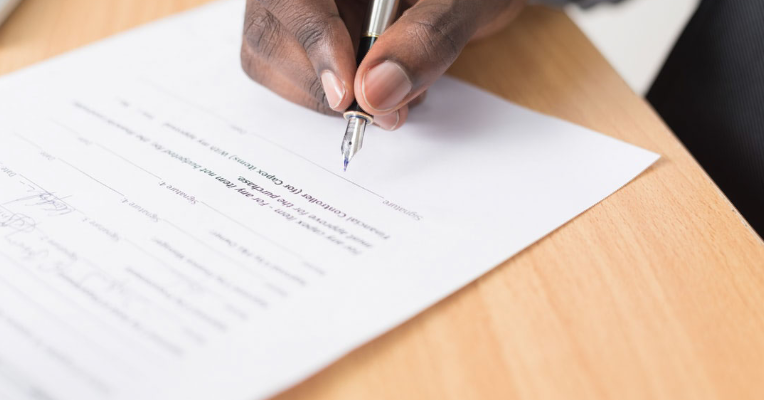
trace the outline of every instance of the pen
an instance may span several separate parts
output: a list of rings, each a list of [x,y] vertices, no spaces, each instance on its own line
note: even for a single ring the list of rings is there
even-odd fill
[[[20,0],[0,0],[0,24],[4,23],[3,22],[20,2]]]
[[[380,35],[392,24],[400,0],[370,0],[368,8],[365,23],[357,54],[357,65],[360,65],[364,58]],[[346,170],[350,161],[361,148],[365,131],[367,125],[373,123],[373,117],[367,113],[354,101],[344,114],[344,117],[348,122],[341,148],[344,160],[344,170]]]

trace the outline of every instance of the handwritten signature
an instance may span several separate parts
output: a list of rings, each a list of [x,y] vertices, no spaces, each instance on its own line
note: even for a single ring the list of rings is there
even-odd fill
[[[36,227],[36,221],[32,218],[26,215],[10,212],[4,209],[0,209],[0,228],[6,228],[15,233],[24,232],[26,233],[34,231]]]
[[[48,212],[48,216],[61,216],[75,212],[76,210],[65,201],[69,196],[65,197],[59,197],[50,192],[30,186],[30,188],[25,196],[16,199],[6,203],[6,205],[17,203],[23,203],[23,205],[31,207],[38,207],[42,210]]]

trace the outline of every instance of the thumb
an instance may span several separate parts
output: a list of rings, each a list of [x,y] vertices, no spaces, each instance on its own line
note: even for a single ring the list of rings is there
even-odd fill
[[[421,0],[409,9],[391,26],[381,35],[364,59],[357,71],[354,85],[357,101],[364,110],[378,116],[393,113],[421,94],[448,69],[480,26],[490,20],[490,15],[498,11],[508,0]]]

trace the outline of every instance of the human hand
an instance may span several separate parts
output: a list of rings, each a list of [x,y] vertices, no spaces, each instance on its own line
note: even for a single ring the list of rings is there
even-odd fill
[[[526,0],[401,0],[401,8],[405,10],[399,19],[380,36],[360,66],[356,67],[354,47],[357,47],[368,2],[361,0],[247,0],[241,59],[244,70],[253,79],[288,100],[326,114],[335,115],[347,109],[355,98],[364,110],[374,115],[376,124],[385,129],[397,129],[405,122],[410,106],[422,100],[428,87],[444,73],[471,39],[489,35],[504,26],[518,14]]]

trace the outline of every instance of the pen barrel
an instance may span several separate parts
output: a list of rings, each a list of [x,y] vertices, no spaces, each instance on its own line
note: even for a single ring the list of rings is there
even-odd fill
[[[367,10],[366,21],[363,31],[363,35],[359,43],[356,60],[357,66],[359,66],[381,34],[392,24],[396,16],[399,0],[371,0]],[[371,116],[362,109],[355,99],[346,112],[354,112],[366,114],[371,120]]]
[[[357,66],[359,66],[371,48],[378,38],[379,37],[373,36],[365,36],[361,38],[358,49],[356,60]],[[353,102],[347,110],[347,111],[360,112],[365,113],[358,104],[355,100]]]
[[[363,30],[363,35],[366,36],[378,37],[391,25],[395,18],[399,0],[370,0],[367,12],[366,23]]]
[[[360,40],[356,58],[356,63],[359,67],[361,63],[370,50],[373,45],[379,38],[375,36],[364,36]]]

